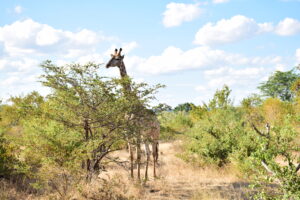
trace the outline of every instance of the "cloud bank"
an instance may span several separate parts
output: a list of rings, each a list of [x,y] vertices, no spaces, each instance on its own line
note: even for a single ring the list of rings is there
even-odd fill
[[[188,22],[193,20],[200,16],[201,12],[201,9],[199,8],[199,4],[192,4],[176,3],[172,2],[172,3],[167,4],[165,12],[163,14],[163,25],[166,27],[174,27],[179,26],[184,22]]]
[[[195,36],[194,44],[195,44],[212,46],[236,42],[247,39],[266,33],[272,33],[276,34],[280,36],[288,36],[295,35],[300,33],[300,21],[290,18],[286,18],[279,22],[275,27],[271,22],[257,23],[254,19],[241,15],[237,15],[227,19],[223,19],[215,23],[208,23],[199,29]]]

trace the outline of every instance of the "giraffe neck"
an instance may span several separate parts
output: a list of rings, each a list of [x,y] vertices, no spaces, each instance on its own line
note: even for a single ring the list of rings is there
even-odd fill
[[[123,61],[119,67],[120,73],[121,78],[124,78],[128,76],[124,62]]]
[[[120,75],[122,79],[124,78],[127,78],[128,76],[124,62],[122,60],[120,67],[119,65]],[[123,83],[123,87],[125,90],[125,92],[127,92],[131,91],[131,87],[129,83]]]

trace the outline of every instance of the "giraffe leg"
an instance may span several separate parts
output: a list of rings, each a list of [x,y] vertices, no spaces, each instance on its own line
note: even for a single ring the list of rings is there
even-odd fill
[[[155,141],[152,143],[152,147],[153,163],[153,176],[156,177],[156,166],[158,158],[158,143],[159,142]]]
[[[141,162],[141,145],[140,141],[138,142],[137,143],[137,166],[138,176],[138,180],[140,180],[140,176]]]
[[[146,162],[145,175],[145,181],[149,180],[148,179],[148,169],[150,157],[150,150],[149,145],[146,141],[145,144],[145,149],[147,158]]]
[[[134,176],[134,169],[133,171],[134,165],[134,156],[133,152],[134,150],[132,145],[128,142],[129,151],[130,157],[130,165],[131,177],[133,180]]]

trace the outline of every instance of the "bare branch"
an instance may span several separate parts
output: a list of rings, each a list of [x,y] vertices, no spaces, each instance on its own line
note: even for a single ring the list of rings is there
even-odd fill
[[[262,132],[258,130],[256,126],[252,123],[251,124],[252,126],[256,133],[257,133],[261,136],[269,139],[269,135],[263,134]],[[267,133],[269,134],[269,132]]]
[[[265,161],[261,161],[262,166],[270,173],[274,176],[276,176],[276,173],[271,170],[268,166]]]
[[[296,170],[296,174],[300,169],[300,164],[299,162],[298,167],[297,165],[295,172]]]
[[[120,158],[113,158],[109,156],[108,156],[105,158],[114,163],[115,163],[125,169],[127,169],[129,168],[125,165],[130,162],[128,161],[122,161],[118,159]]]
[[[270,173],[274,176],[276,177],[276,173],[270,169],[264,160],[262,161],[261,162],[262,166]],[[280,180],[277,178],[275,179],[281,184],[282,184]]]

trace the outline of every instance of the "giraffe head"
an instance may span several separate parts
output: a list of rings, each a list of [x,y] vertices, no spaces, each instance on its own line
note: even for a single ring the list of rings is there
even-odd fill
[[[121,47],[119,50],[119,52],[116,48],[114,54],[111,54],[111,58],[109,62],[106,64],[106,68],[114,67],[118,67],[122,66],[124,57],[124,55],[121,55],[122,49]]]

